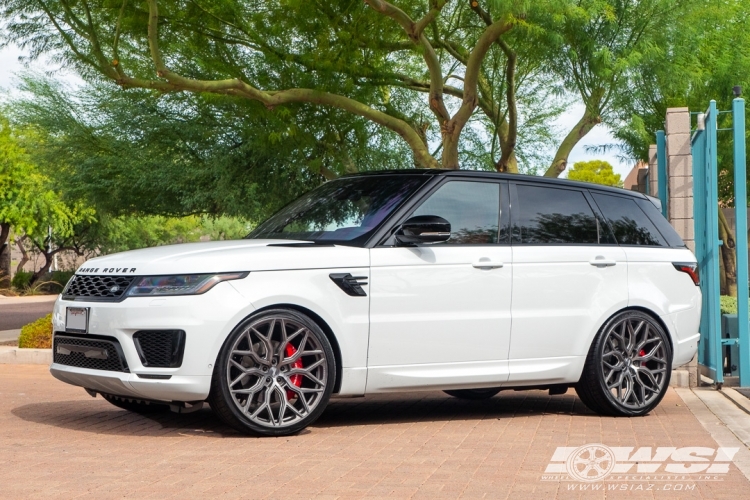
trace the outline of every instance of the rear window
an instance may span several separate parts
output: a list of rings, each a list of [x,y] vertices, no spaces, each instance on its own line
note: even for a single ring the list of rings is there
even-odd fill
[[[617,242],[622,245],[653,246],[669,246],[667,241],[652,221],[636,203],[633,198],[608,195],[596,193],[592,193],[595,200],[611,227]]]
[[[684,242],[676,231],[666,219],[661,212],[653,203],[646,199],[636,199],[636,203],[640,207],[666,240],[670,247],[684,247],[685,243]]]
[[[524,185],[518,184],[516,188],[520,209],[514,212],[517,216],[513,226],[514,242],[522,244],[598,244],[598,227],[597,220],[583,193],[575,190]]]

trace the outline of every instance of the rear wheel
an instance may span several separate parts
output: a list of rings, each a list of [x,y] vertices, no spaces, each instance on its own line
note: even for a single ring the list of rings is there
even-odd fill
[[[581,379],[575,386],[576,392],[584,404],[592,410],[603,415],[624,416],[639,416],[647,414],[659,404],[666,392],[671,375],[672,353],[666,332],[652,316],[640,311],[626,311],[616,315],[607,322],[596,337],[589,351]]]
[[[449,390],[443,391],[449,395],[460,399],[471,400],[482,400],[491,398],[500,392],[501,388],[482,388],[480,389],[471,389]]]
[[[169,405],[165,404],[154,403],[154,402],[120,396],[105,394],[100,394],[104,399],[113,405],[129,411],[141,414],[159,413],[169,411],[170,409]]]
[[[211,407],[224,422],[242,432],[271,436],[289,435],[298,432],[314,422],[323,412],[330,398],[334,383],[335,367],[334,355],[329,341],[318,325],[307,316],[292,310],[278,309],[261,312],[239,325],[229,337],[220,351],[214,371],[209,402]]]

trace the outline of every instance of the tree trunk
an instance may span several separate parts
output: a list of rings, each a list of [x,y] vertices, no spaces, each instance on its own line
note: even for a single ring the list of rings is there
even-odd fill
[[[543,176],[548,177],[558,177],[567,167],[568,158],[572,150],[582,138],[592,130],[594,126],[601,123],[601,119],[595,112],[591,111],[587,108],[583,116],[579,121],[567,135],[560,145],[550,166]]]
[[[2,223],[0,226],[0,288],[10,288],[11,272],[11,268],[10,245],[7,243],[10,235],[10,223]]]
[[[59,251],[48,252],[44,249],[41,253],[44,258],[44,264],[39,270],[34,272],[29,282],[29,286],[34,285],[40,278],[48,273],[53,261],[55,254]]]
[[[720,282],[723,284],[721,294],[726,295],[737,297],[737,279],[736,242],[733,233],[720,207],[719,209],[719,238],[724,242],[720,248],[721,263],[724,267],[720,271]]]
[[[28,253],[23,243],[27,236],[23,236],[16,239],[16,244],[20,251],[22,255],[21,261],[17,264],[16,274],[23,271],[24,265],[30,261]]]
[[[518,169],[517,160],[515,155],[515,151],[511,151],[511,152],[506,159],[506,155],[504,151],[500,158],[496,164],[496,171],[503,173],[518,173]]]
[[[442,168],[455,170],[459,168],[458,149],[460,132],[456,134],[449,131],[443,131]]]

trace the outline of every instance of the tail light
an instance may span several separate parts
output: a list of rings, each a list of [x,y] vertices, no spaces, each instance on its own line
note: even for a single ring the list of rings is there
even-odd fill
[[[689,275],[693,281],[696,286],[700,285],[699,269],[697,263],[686,263],[675,262],[673,265],[677,271],[683,272]]]

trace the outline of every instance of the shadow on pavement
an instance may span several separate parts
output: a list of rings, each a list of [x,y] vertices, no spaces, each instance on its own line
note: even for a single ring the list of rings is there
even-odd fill
[[[553,414],[589,416],[593,415],[570,390],[567,395],[550,397],[543,391],[505,391],[490,399],[481,401],[469,401],[456,399],[439,392],[370,396],[365,398],[333,399],[324,413],[312,427],[323,428],[344,426],[397,424],[397,423],[496,419]],[[177,414],[170,412],[142,415],[117,408],[98,398],[94,400],[77,400],[35,403],[13,408],[12,414],[26,421],[66,429],[103,434],[167,436],[184,435],[214,437],[238,437],[242,435],[220,421],[208,407],[190,414]]]
[[[544,391],[504,391],[492,398],[480,401],[459,400],[439,392],[406,394],[402,395],[381,395],[364,398],[332,400],[327,409],[314,426],[319,427],[328,427],[352,425],[375,425],[417,422],[460,420],[503,419],[518,416],[530,416],[546,414],[583,415],[593,415],[570,390],[565,396],[550,396]]]

